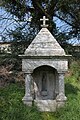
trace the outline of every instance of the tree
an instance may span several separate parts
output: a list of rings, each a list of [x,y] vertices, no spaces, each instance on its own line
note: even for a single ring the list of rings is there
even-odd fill
[[[48,28],[51,32],[57,39],[62,46],[67,43],[68,43],[68,40],[75,38],[80,41],[80,1],[78,0],[3,0],[2,6],[6,9],[5,10],[17,18],[18,23],[19,23],[19,26],[17,26],[15,30],[8,30],[9,35],[12,35],[14,39],[15,37],[13,31],[16,33],[16,29],[17,31],[19,27],[20,28],[20,31],[17,32],[23,32],[26,27],[27,34],[26,39],[29,33],[30,35],[29,39],[33,38],[37,33],[40,29],[40,17],[41,19],[44,14],[48,19],[49,17],[49,28]],[[64,30],[62,25],[63,32],[59,30],[61,28],[57,28],[54,19],[55,17],[63,22],[67,28],[67,30]],[[25,24],[26,18],[30,18],[28,17],[32,17],[32,19],[30,23],[27,21]],[[20,24],[22,21],[23,23],[24,24]],[[19,37],[18,35],[17,39]],[[32,36],[33,34],[33,37]]]

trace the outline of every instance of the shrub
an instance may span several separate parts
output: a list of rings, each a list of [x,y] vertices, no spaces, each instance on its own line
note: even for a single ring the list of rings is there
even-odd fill
[[[72,73],[72,77],[73,75],[79,82],[80,78],[80,61],[78,59],[77,61],[73,61],[70,66],[70,69]]]

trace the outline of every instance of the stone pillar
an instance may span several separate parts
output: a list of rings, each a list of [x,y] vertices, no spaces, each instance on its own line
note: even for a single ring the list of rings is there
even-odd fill
[[[60,102],[65,103],[63,102],[67,100],[67,99],[65,95],[64,88],[64,73],[58,73],[59,86],[59,93],[56,98],[56,101],[62,103]]]
[[[32,105],[33,98],[32,97],[31,88],[32,78],[31,73],[25,73],[25,95],[22,100],[23,100],[24,103],[30,106]]]
[[[64,73],[58,73],[59,85],[59,94],[62,93],[64,94]]]

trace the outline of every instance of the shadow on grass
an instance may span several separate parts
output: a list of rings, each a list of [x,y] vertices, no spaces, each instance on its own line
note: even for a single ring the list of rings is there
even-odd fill
[[[65,86],[65,91],[66,95],[71,94],[73,94],[77,95],[78,91],[80,91],[78,88],[69,83],[66,83]]]

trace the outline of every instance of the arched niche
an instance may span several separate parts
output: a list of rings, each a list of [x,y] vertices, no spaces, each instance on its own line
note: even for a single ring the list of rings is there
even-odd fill
[[[55,91],[56,93],[56,82],[58,74],[56,69],[50,66],[44,65],[42,66],[40,66],[34,69],[33,74],[32,72],[34,87],[34,99],[37,100],[37,99],[40,100],[40,99],[42,100],[51,99],[49,100],[53,99],[51,100],[55,99],[56,95]]]

